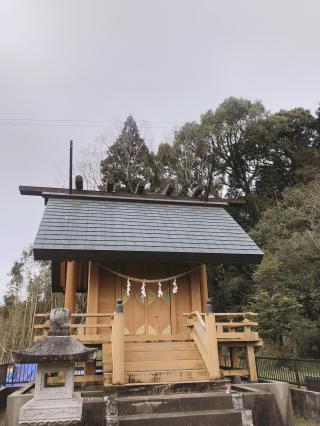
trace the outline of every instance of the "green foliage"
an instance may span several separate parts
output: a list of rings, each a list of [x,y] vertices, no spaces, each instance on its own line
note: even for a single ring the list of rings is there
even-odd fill
[[[108,179],[113,178],[117,185],[117,190],[133,193],[139,180],[144,180],[148,182],[152,182],[154,174],[152,172],[152,158],[144,141],[140,136],[138,128],[135,121],[130,115],[125,122],[123,129],[116,141],[107,149],[107,155],[105,159],[101,161],[102,187]]]
[[[235,196],[244,194],[249,195],[252,193],[260,162],[261,152],[258,142],[249,137],[250,126],[266,117],[266,110],[260,101],[251,102],[245,99],[232,97],[227,99],[214,111],[210,110],[201,117],[201,124],[206,134],[215,168],[223,180],[223,184],[227,186],[228,190],[228,195]]]
[[[266,119],[259,122],[255,127],[253,134],[253,139],[259,138],[260,144],[265,151],[265,157],[260,169],[256,187],[257,196],[261,199],[259,204],[263,203],[269,205],[281,197],[285,188],[292,187],[298,183],[307,183],[313,180],[314,176],[319,173],[319,141],[317,141],[317,133],[316,118],[309,111],[302,108],[297,108],[287,111],[283,110],[270,116]]]
[[[271,346],[275,348],[281,348],[292,354],[305,356],[309,350],[309,355],[320,356],[320,345],[307,344],[304,336],[315,335],[320,332],[320,289],[319,285],[320,269],[320,178],[307,185],[300,185],[285,191],[283,197],[283,201],[274,207],[266,211],[261,220],[252,233],[253,237],[266,253],[261,265],[254,272],[255,293],[251,301],[251,308],[258,311],[262,334]]]
[[[9,281],[7,285],[7,291],[4,297],[4,302],[0,309],[1,324],[0,333],[0,362],[4,362],[11,361],[11,349],[25,347],[31,343],[33,330],[32,327],[34,312],[49,312],[51,303],[51,270],[49,262],[34,262],[31,248],[24,250],[19,260],[15,261],[9,274]]]

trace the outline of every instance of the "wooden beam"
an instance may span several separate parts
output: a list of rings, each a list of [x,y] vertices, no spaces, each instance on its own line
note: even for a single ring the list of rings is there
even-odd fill
[[[202,312],[205,312],[206,310],[206,305],[208,298],[208,294],[207,275],[207,271],[206,266],[205,264],[201,264],[200,267],[200,280],[201,298],[201,302]]]
[[[89,270],[88,286],[87,303],[87,314],[97,314],[98,312],[99,285],[99,268],[95,262],[90,261]],[[92,326],[97,324],[97,317],[93,317],[89,316],[86,320],[86,324]],[[97,334],[97,328],[88,328],[85,333],[93,335]]]
[[[214,205],[218,203],[221,203],[233,205],[245,205],[246,201],[244,197],[234,198],[209,198],[207,202],[201,201],[190,200],[190,197],[175,196],[172,200],[178,203],[186,201],[190,204],[194,205],[195,203],[198,205],[210,206],[210,204]],[[19,186],[20,193],[21,195],[42,196],[45,192],[47,195],[52,194],[57,194],[68,195],[69,193],[68,189],[63,188],[51,187],[25,186]],[[84,190],[80,192],[84,195],[91,196],[101,199],[110,198],[105,191]],[[125,194],[121,192],[117,193],[112,193],[112,198],[124,199],[134,199],[135,195],[133,194]],[[164,199],[158,194],[148,194],[143,201],[148,201],[155,200],[164,202]],[[73,195],[73,199],[76,194],[74,190]]]

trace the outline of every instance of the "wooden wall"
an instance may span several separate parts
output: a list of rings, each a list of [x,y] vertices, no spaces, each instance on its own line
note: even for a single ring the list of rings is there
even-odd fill
[[[91,262],[89,270],[88,291],[88,313],[111,313],[115,310],[116,299],[122,298],[124,303],[125,324],[126,334],[130,335],[153,336],[186,335],[186,319],[182,314],[196,310],[203,311],[203,294],[201,294],[200,275],[200,267],[188,275],[177,279],[178,289],[176,294],[172,294],[172,283],[162,283],[163,297],[158,298],[158,286],[155,282],[146,286],[147,298],[141,298],[141,283],[131,282],[131,296],[127,297],[127,279],[120,278]],[[181,273],[195,267],[195,265],[181,264],[139,263],[135,262],[122,264],[116,263],[104,264],[109,268],[133,277],[149,279],[163,278]],[[96,334],[96,329],[92,328],[89,333]],[[98,322],[105,323],[107,319],[99,319]],[[93,324],[94,318],[89,320]]]

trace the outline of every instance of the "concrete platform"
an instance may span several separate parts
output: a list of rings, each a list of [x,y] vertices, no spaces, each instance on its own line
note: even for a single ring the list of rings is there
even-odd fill
[[[123,385],[114,385],[105,387],[105,395],[116,397],[124,396],[155,395],[161,395],[183,393],[198,393],[216,391],[227,391],[230,387],[230,379],[222,379],[224,380],[204,381],[199,381],[164,383],[143,383],[139,384],[135,383]]]
[[[146,415],[120,416],[119,421],[120,426],[135,426],[133,425],[142,426],[185,426],[213,426],[211,425],[220,426],[243,426],[241,413],[237,410],[208,410],[204,411],[191,411],[183,413],[183,412],[150,414]]]

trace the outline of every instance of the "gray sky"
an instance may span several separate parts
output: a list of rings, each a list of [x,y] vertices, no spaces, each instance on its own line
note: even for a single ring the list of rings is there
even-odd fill
[[[148,123],[149,142],[154,147],[168,136],[173,127],[189,120],[197,120],[202,112],[217,106],[227,96],[239,96],[261,100],[270,111],[300,106],[315,110],[320,99],[319,90],[320,60],[319,48],[320,30],[320,0],[180,0],[37,0],[1,0],[0,6],[0,179],[2,190],[0,217],[0,296],[3,292],[10,267],[25,246],[33,241],[43,210],[43,201],[35,197],[21,197],[18,192],[18,185],[56,185],[58,178],[57,164],[66,159],[69,139],[74,139],[77,153],[105,131],[114,131],[113,126],[131,112],[138,121]]]

